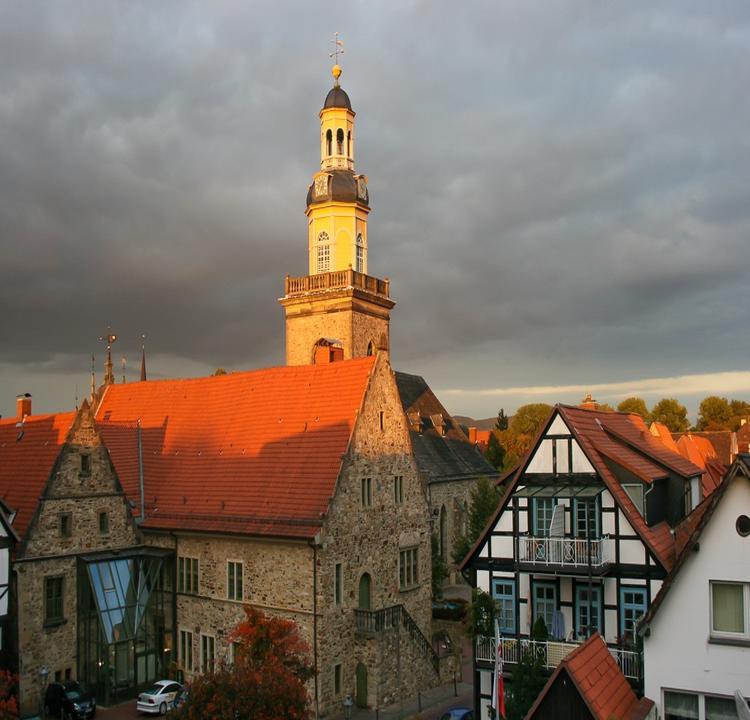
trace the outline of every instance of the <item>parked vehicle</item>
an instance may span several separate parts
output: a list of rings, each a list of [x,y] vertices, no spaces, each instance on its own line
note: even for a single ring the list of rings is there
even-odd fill
[[[47,687],[45,694],[45,711],[47,715],[63,718],[63,720],[87,720],[94,717],[96,712],[96,704],[95,697],[76,681],[67,681],[63,683],[50,683]]]
[[[473,710],[466,707],[456,707],[450,709],[440,717],[440,720],[473,720],[474,718]]]
[[[165,715],[168,709],[172,708],[174,703],[175,698],[182,689],[182,685],[176,681],[170,680],[159,680],[151,688],[139,694],[137,699],[136,706],[138,711],[144,713]]]

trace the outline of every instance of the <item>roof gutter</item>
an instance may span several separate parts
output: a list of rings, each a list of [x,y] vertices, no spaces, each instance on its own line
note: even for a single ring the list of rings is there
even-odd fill
[[[137,440],[138,462],[139,485],[140,503],[140,514],[136,524],[138,525],[142,524],[145,519],[145,499],[144,480],[143,459],[142,436],[141,420],[140,417],[137,421]]]

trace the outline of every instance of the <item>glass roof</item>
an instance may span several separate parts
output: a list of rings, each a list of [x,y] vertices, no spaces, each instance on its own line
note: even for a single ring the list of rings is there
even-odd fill
[[[140,558],[136,557],[102,561],[86,564],[87,572],[101,621],[104,634],[108,643],[118,641],[134,639],[142,621],[152,592],[157,584],[163,560],[156,558]]]
[[[582,485],[550,483],[549,484],[534,486],[527,485],[515,491],[515,496],[520,497],[561,497],[580,498],[595,497],[601,493],[605,489],[603,484],[590,485],[592,484]]]

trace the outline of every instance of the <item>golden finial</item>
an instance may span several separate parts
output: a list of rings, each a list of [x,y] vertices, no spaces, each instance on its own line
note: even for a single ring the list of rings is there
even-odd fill
[[[342,72],[342,70],[338,62],[339,58],[339,55],[344,53],[343,45],[343,41],[339,39],[339,32],[334,32],[334,39],[330,41],[334,46],[334,51],[328,54],[330,58],[335,58],[335,63],[332,69],[332,74],[334,78],[335,86],[339,86],[339,78]]]

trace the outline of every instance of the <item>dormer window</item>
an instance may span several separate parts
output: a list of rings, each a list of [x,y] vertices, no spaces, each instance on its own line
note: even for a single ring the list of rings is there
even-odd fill
[[[622,484],[622,487],[625,491],[641,515],[644,516],[644,495],[643,486],[640,484]]]

